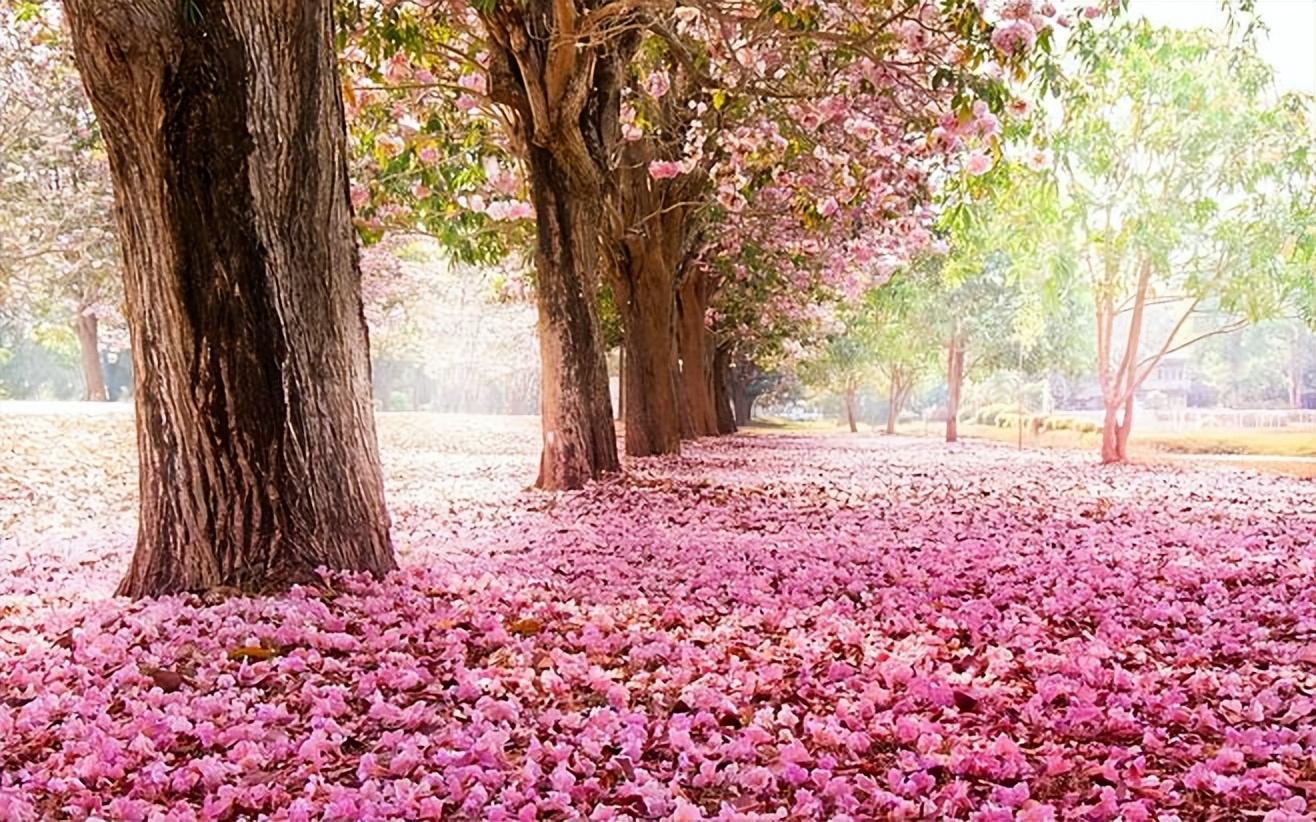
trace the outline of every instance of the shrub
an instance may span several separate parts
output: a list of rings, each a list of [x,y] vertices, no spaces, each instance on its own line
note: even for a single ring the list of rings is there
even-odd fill
[[[1013,406],[1005,404],[989,404],[978,409],[974,418],[976,423],[980,424],[993,425],[999,424],[998,418],[1000,414],[1009,412]]]
[[[407,393],[402,391],[394,391],[389,394],[385,410],[392,412],[402,412],[412,410],[411,396]]]

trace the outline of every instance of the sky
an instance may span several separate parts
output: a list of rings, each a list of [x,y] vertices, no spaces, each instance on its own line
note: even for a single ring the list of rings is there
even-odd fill
[[[1261,54],[1276,70],[1276,81],[1280,91],[1297,91],[1316,94],[1316,0],[1256,0],[1259,16],[1269,31],[1261,35],[1258,45]],[[1131,0],[1129,7],[1130,16],[1145,16],[1153,23],[1177,28],[1224,27],[1225,16],[1219,0]]]

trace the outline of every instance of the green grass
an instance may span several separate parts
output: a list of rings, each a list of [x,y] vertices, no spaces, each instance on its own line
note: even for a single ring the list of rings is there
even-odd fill
[[[1316,457],[1316,430],[1258,429],[1217,429],[1183,432],[1138,431],[1136,424],[1130,440],[1130,455],[1135,461],[1150,462],[1163,461],[1172,455],[1177,458],[1197,456],[1220,458],[1227,464],[1269,472],[1304,477],[1316,477],[1316,463],[1305,461]],[[1022,443],[1029,448],[1056,448],[1097,452],[1100,447],[1100,433],[1082,433],[1070,430],[1044,431],[1036,435],[1025,429]],[[1018,429],[974,424],[961,424],[961,437],[992,440],[1012,445],[1018,442]],[[926,435],[922,423],[901,426],[901,433],[918,436]],[[930,427],[927,436],[941,437],[944,432],[944,422]]]
[[[1178,433],[1149,432],[1139,437],[1135,429],[1132,438],[1135,442],[1169,453],[1273,456],[1280,457],[1316,457],[1316,430],[1258,429],[1234,429],[1195,431]]]

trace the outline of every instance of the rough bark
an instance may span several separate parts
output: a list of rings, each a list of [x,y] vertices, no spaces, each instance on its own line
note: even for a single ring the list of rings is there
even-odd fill
[[[947,368],[948,390],[946,429],[945,441],[952,444],[958,440],[958,419],[961,402],[964,372],[965,353],[963,340],[958,333],[952,335],[948,345],[948,364]]]
[[[713,369],[715,411],[718,431],[721,435],[729,435],[737,432],[737,426],[731,402],[729,388],[730,374],[730,349],[726,346],[718,346],[715,351]]]
[[[749,391],[747,387],[737,380],[733,380],[731,395],[736,426],[743,427],[748,425],[752,422],[753,414],[753,406],[757,397]]]
[[[712,335],[705,326],[705,317],[712,291],[711,283],[702,272],[689,272],[681,282],[678,292],[678,347],[681,364],[681,387],[690,426],[689,436],[698,437],[719,435],[713,385],[712,363],[714,351],[711,342]]]
[[[75,330],[79,345],[81,367],[84,384],[83,401],[108,401],[109,397],[105,381],[99,350],[98,321],[95,315],[79,313],[75,322]]]
[[[512,146],[526,163],[537,222],[536,277],[542,374],[541,405],[543,448],[537,485],[548,490],[578,489],[591,479],[619,468],[605,356],[597,313],[599,238],[606,176],[619,140],[619,115],[623,65],[639,43],[639,32],[627,27],[586,42],[580,38],[581,8],[559,0],[528,0],[522,3],[488,3],[477,11],[489,38],[490,99],[508,109]]]
[[[627,365],[625,449],[630,457],[681,453],[682,411],[678,389],[678,362],[676,346],[676,276],[685,237],[685,207],[669,200],[683,196],[674,182],[649,180],[647,169],[653,147],[647,142],[628,144],[618,174],[619,184],[613,193],[622,222],[609,233],[611,263],[607,270],[623,328]]]
[[[318,566],[383,574],[394,568],[371,405],[368,349],[348,191],[344,125],[329,4],[250,0],[115,3],[104,0],[66,0],[65,9],[81,73],[105,137],[115,189],[119,235],[124,250],[126,307],[133,346],[140,478],[140,526],[135,555],[119,592],[133,597],[226,586],[254,592],[317,579]]]
[[[680,413],[676,379],[676,355],[674,345],[674,300],[670,287],[664,290],[662,280],[638,278],[628,300],[620,311],[624,328],[624,343],[627,366],[625,373],[625,450],[630,457],[680,453],[681,436]]]
[[[536,274],[541,362],[541,409],[543,444],[537,486],[548,490],[577,489],[602,473],[620,469],[607,372],[594,296],[597,288],[598,204],[569,190],[568,178],[551,151],[539,146],[530,146],[530,184],[537,216]]]

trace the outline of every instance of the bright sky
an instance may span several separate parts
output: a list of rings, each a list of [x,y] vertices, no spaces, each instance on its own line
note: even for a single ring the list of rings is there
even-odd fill
[[[1316,0],[1257,0],[1258,15],[1269,30],[1261,35],[1258,43],[1261,54],[1276,69],[1276,81],[1280,91],[1300,91],[1316,95]],[[1144,16],[1155,24],[1178,28],[1223,27],[1225,16],[1219,0],[1131,0],[1128,11],[1131,17]]]

